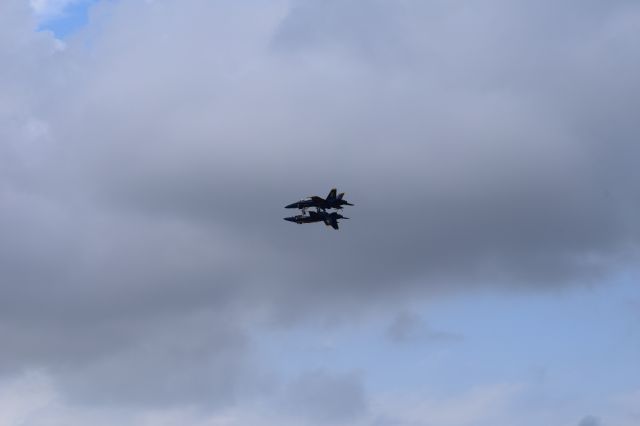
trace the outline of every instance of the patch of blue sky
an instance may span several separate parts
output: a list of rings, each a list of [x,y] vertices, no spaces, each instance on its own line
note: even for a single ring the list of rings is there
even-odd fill
[[[272,360],[283,372],[292,377],[306,370],[320,369],[340,372],[361,371],[370,390],[386,392],[393,391],[407,392],[424,390],[440,396],[454,395],[475,387],[500,383],[525,383],[541,393],[595,402],[603,397],[636,390],[640,379],[640,316],[637,309],[640,294],[634,279],[620,278],[611,283],[588,288],[582,287],[567,288],[550,292],[471,292],[422,307],[419,313],[432,330],[461,335],[460,339],[425,339],[396,343],[385,337],[386,330],[393,318],[388,317],[336,329],[302,326],[295,330],[271,334],[263,343]]]
[[[622,390],[632,390],[640,378],[637,362],[640,357],[637,342],[639,336],[633,334],[633,312],[628,306],[629,294],[637,293],[634,283],[625,280],[609,285],[598,286],[588,289],[582,288],[566,289],[559,293],[507,295],[471,295],[464,300],[450,305],[447,310],[439,313],[446,316],[448,325],[460,329],[466,338],[459,350],[449,354],[451,364],[456,366],[456,371],[444,370],[439,374],[442,379],[453,379],[465,386],[496,380],[536,382],[545,383],[548,388],[586,393],[593,391],[610,393]],[[430,315],[439,315],[431,310]]]
[[[52,31],[57,39],[62,39],[66,38],[87,25],[89,17],[89,10],[91,6],[99,0],[83,0],[69,3],[59,14],[45,19],[38,25],[38,31]]]

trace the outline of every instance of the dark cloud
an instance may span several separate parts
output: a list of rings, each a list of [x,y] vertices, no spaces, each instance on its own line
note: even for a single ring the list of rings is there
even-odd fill
[[[637,159],[640,155],[635,114],[640,98],[636,81],[640,11],[633,2],[545,3],[491,1],[480,6],[467,2],[254,2],[250,3],[193,1],[101,2],[93,9],[90,26],[70,39],[63,51],[49,33],[33,33],[34,23],[19,1],[4,2],[0,11],[16,18],[0,32],[0,135],[4,142],[0,147],[0,309],[3,371],[39,366],[52,370],[68,393],[79,400],[105,401],[115,397],[146,405],[190,402],[231,405],[236,395],[268,389],[270,369],[257,361],[250,337],[276,321],[286,325],[317,316],[341,320],[429,296],[473,287],[546,288],[596,280],[621,267],[634,267],[640,235]],[[283,221],[284,205],[313,192],[323,195],[336,184],[355,204],[339,233],[320,225],[298,226]],[[336,419],[356,414],[363,400],[358,381],[322,374],[301,379],[299,386],[323,394],[344,384],[353,403],[326,402]],[[412,325],[399,323],[395,335],[411,334]]]

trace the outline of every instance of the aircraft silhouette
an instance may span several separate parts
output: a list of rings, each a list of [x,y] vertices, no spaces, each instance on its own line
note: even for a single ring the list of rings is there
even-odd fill
[[[288,205],[284,208],[294,208],[301,209],[304,213],[306,209],[314,207],[321,210],[332,209],[342,209],[344,205],[350,206],[354,205],[343,199],[344,193],[337,194],[337,189],[333,187],[325,199],[319,196],[312,196]]]
[[[284,220],[297,223],[299,224],[308,223],[324,222],[326,226],[330,226],[337,230],[339,228],[338,219],[349,219],[340,214],[335,212],[328,213],[322,210],[317,210],[316,212],[312,211],[307,215],[303,214],[284,218]]]

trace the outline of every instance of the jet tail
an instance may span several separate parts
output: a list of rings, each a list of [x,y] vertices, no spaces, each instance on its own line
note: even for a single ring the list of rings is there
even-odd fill
[[[326,200],[329,200],[336,199],[337,188],[332,188],[328,195],[327,196]]]

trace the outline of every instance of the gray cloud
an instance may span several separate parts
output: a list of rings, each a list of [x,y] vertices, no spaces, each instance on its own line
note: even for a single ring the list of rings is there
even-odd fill
[[[302,375],[288,385],[285,397],[291,413],[299,415],[307,420],[321,424],[350,424],[366,413],[367,407],[367,401],[361,380],[356,374],[340,375],[329,374],[323,371],[313,371]]]
[[[435,330],[430,327],[421,317],[412,312],[404,312],[398,313],[389,325],[386,331],[386,335],[392,342],[401,344],[406,343],[433,342],[449,342],[461,340],[462,336],[458,334]]]
[[[590,415],[585,417],[578,423],[578,426],[601,426],[602,424],[599,418]]]
[[[34,23],[19,1],[3,2],[1,13],[16,18],[0,30],[0,138],[0,233],[0,308],[3,373],[40,365],[52,371],[68,394],[79,400],[106,401],[115,398],[141,404],[167,403],[232,404],[235,396],[267,391],[271,371],[257,360],[251,337],[276,321],[285,324],[317,316],[344,319],[419,298],[472,287],[545,288],[597,280],[619,267],[633,267],[639,239],[638,134],[635,116],[640,98],[634,72],[638,64],[638,6],[629,2],[570,2],[560,6],[494,1],[479,6],[466,2],[262,2],[242,3],[191,1],[101,3],[93,8],[91,26],[69,39],[64,50],[47,33],[33,33]],[[310,193],[324,194],[335,184],[356,204],[339,233],[320,226],[295,226],[281,220],[284,205]],[[355,407],[362,399],[358,382],[322,376],[300,384],[319,391],[344,384],[352,393]],[[336,417],[356,413],[336,405]]]

